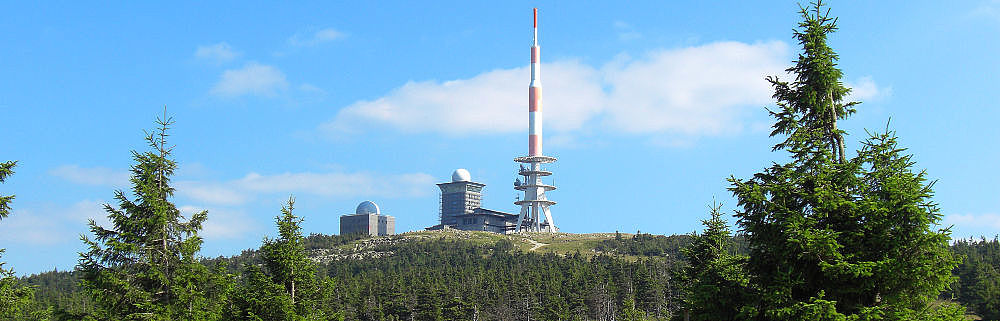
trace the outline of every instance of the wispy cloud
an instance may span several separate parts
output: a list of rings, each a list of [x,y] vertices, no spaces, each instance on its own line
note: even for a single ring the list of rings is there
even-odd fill
[[[129,172],[100,167],[85,168],[74,164],[72,165],[63,165],[50,170],[49,174],[77,184],[101,186],[123,187],[129,184]]]
[[[65,215],[68,219],[83,223],[86,223],[93,219],[98,225],[104,226],[108,226],[110,222],[107,217],[107,214],[104,208],[105,202],[96,200],[82,200],[72,205],[72,206],[65,210]]]
[[[984,236],[991,237],[1000,232],[1000,214],[994,213],[985,213],[983,214],[951,214],[944,217],[943,222],[944,226],[953,225],[953,236],[959,238]]]
[[[637,31],[629,24],[622,21],[616,21],[612,24],[614,29],[618,34],[619,40],[624,41],[629,41],[636,40],[642,38],[642,34]]]
[[[427,195],[434,191],[428,187],[433,185],[433,177],[424,173],[414,173],[390,175],[361,172],[354,173],[336,172],[316,173],[310,172],[265,175],[250,173],[239,179],[220,182],[192,181],[184,181],[176,183],[178,195],[203,203],[223,205],[240,205],[260,195],[283,194],[306,194],[335,197],[415,197]]]
[[[226,42],[221,42],[215,44],[198,46],[195,52],[195,57],[204,60],[219,64],[225,63],[233,60],[241,54],[236,51]]]
[[[631,134],[670,133],[692,136],[711,135],[739,130],[746,127],[742,119],[747,110],[758,110],[770,102],[771,88],[763,79],[766,75],[781,74],[790,60],[788,46],[781,41],[753,43],[721,42],[692,47],[647,52],[638,58],[622,55],[598,68],[571,59],[542,64],[546,129],[550,128],[558,134],[596,128]],[[524,113],[527,109],[525,95],[527,67],[488,71],[469,78],[446,81],[428,81],[410,82],[376,99],[359,101],[341,109],[335,117],[321,126],[321,130],[331,135],[343,135],[371,128],[391,127],[404,132],[436,132],[452,135],[476,133],[502,133],[523,131],[526,126]]]
[[[219,96],[232,98],[247,95],[262,96],[271,97],[287,89],[288,83],[284,74],[278,69],[272,66],[252,62],[239,69],[225,70],[219,80],[211,90],[212,94]]]
[[[718,42],[700,46],[649,52],[637,59],[622,58],[605,66],[604,71],[606,81],[610,86],[607,125],[616,130],[629,133],[654,133],[659,132],[680,133],[693,136],[718,134],[744,127],[740,117],[749,109],[758,110],[770,101],[771,89],[763,77],[780,73],[788,63],[788,47],[784,42],[774,41],[750,44],[738,42]]]
[[[975,17],[979,17],[984,18],[990,20],[994,22],[1000,22],[1000,0],[988,0],[990,1],[985,1],[971,11],[970,16]]]
[[[232,205],[244,204],[248,199],[247,193],[241,191],[231,184],[215,182],[193,181],[179,181],[175,183],[177,193],[182,196],[188,197],[198,201],[211,204]]]
[[[75,240],[80,233],[86,231],[86,223],[93,218],[101,226],[108,226],[109,222],[103,209],[104,202],[92,200],[82,200],[68,207],[45,207],[29,209],[17,209],[0,224],[0,241],[6,242],[42,245],[53,245]]]
[[[64,233],[53,233],[53,231],[61,231],[58,221],[53,219],[47,215],[32,210],[20,209],[15,209],[11,215],[0,224],[0,241],[7,243],[25,243],[37,245],[49,245],[61,243],[68,239]]]
[[[200,206],[185,205],[178,208],[185,217],[189,218],[194,214],[206,210],[208,211],[208,218],[204,223],[200,235],[207,239],[238,239],[257,229],[258,227],[254,220],[244,212],[240,210],[200,207]]]
[[[852,89],[846,101],[862,101],[879,100],[892,96],[892,87],[881,87],[877,85],[871,76],[865,76],[859,78],[854,81],[850,81],[845,84],[848,87]]]
[[[307,47],[314,46],[325,43],[344,38],[346,34],[340,31],[331,28],[327,28],[308,34],[294,34],[288,41],[292,46],[303,47]]]
[[[441,132],[450,134],[513,132],[527,128],[523,113],[527,111],[525,95],[525,76],[528,72],[527,66],[522,68],[493,70],[470,78],[442,82],[432,81],[410,82],[375,100],[357,102],[341,110],[336,118],[324,125],[324,129],[331,132],[352,132],[367,128],[370,124],[387,125],[408,132]],[[545,110],[551,115],[560,115],[546,120],[547,125],[564,130],[578,128],[602,108],[604,98],[601,91],[599,73],[594,69],[574,61],[564,61],[544,65],[543,70],[550,77],[544,78],[546,103]]]

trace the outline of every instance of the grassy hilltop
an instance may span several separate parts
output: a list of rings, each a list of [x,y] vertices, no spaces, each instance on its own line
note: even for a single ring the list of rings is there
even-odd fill
[[[371,258],[383,257],[391,254],[393,248],[407,243],[435,241],[452,241],[483,246],[492,245],[502,240],[510,241],[516,250],[541,254],[551,253],[561,256],[578,254],[587,258],[599,255],[610,255],[634,261],[642,257],[676,257],[680,255],[680,248],[690,243],[690,236],[686,235],[663,236],[657,235],[621,233],[589,233],[583,234],[561,233],[526,233],[505,235],[488,232],[455,230],[454,229],[431,231],[418,231],[389,236],[363,237],[312,235],[306,239],[307,248],[311,250],[310,255],[317,263],[324,263],[333,260]]]

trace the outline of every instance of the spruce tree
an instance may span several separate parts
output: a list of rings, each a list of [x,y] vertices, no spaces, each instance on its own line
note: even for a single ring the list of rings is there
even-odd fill
[[[90,219],[89,226],[94,238],[80,235],[88,251],[81,253],[77,268],[81,274],[81,284],[90,294],[95,304],[96,318],[111,320],[159,320],[212,318],[204,313],[212,301],[201,298],[204,293],[201,281],[208,279],[208,270],[198,262],[196,257],[202,242],[198,232],[207,217],[207,211],[198,212],[186,220],[171,201],[174,191],[169,182],[177,165],[171,157],[172,148],[167,145],[168,130],[174,121],[165,115],[155,121],[158,127],[154,132],[146,132],[145,139],[151,150],[142,153],[133,151],[131,156],[136,163],[131,166],[132,200],[121,189],[115,192],[117,207],[105,203],[104,208],[112,225],[106,229]]]
[[[646,313],[635,306],[635,302],[633,298],[629,297],[624,299],[623,304],[623,308],[621,312],[621,320],[626,321],[641,321],[646,320]]]
[[[842,72],[835,66],[838,56],[826,43],[827,36],[836,30],[836,21],[819,1],[807,8],[799,7],[803,19],[794,35],[804,50],[788,71],[796,76],[790,83],[769,76],[780,110],[770,112],[776,120],[772,136],[784,135],[786,139],[772,148],[789,152],[792,161],[785,164],[775,164],[748,180],[732,178],[730,189],[738,200],[738,224],[748,243],[750,257],[746,265],[757,294],[742,309],[747,316],[760,320],[929,319],[961,318],[961,308],[947,305],[932,309],[929,304],[951,281],[950,272],[959,261],[948,251],[949,229],[936,229],[941,216],[935,203],[931,200],[933,182],[928,182],[924,171],[913,171],[913,155],[906,155],[891,131],[871,134],[854,158],[844,155],[843,133],[835,123],[853,113],[856,103],[843,101],[850,90],[841,83]]]
[[[4,268],[5,262],[0,261],[0,316],[6,316],[12,319],[25,316],[28,313],[27,308],[32,302],[34,295],[33,289],[20,283],[18,279],[14,276],[15,272],[11,269]],[[9,204],[14,199],[14,195],[5,196],[0,194],[0,221],[4,218],[8,217],[11,209]],[[8,176],[13,174],[13,167],[16,166],[17,161],[9,161],[0,163],[0,183],[4,182]],[[2,254],[6,251],[0,247],[0,260],[2,260]]]
[[[293,305],[283,286],[273,282],[269,276],[265,274],[258,265],[248,264],[244,268],[239,288],[230,297],[231,302],[226,309],[226,320],[266,321],[290,321],[298,319]]]
[[[739,314],[742,303],[748,299],[747,294],[749,280],[745,271],[746,256],[736,254],[729,228],[721,216],[721,204],[714,204],[709,207],[711,218],[701,221],[705,227],[703,233],[693,235],[692,243],[681,251],[687,262],[678,280],[684,282],[683,297],[684,312],[692,320],[735,320]]]
[[[9,196],[0,195],[0,220],[8,217],[11,209],[9,203],[14,199],[15,195],[7,195]],[[17,163],[16,161],[8,161],[0,163],[0,183],[4,182],[8,176],[13,174],[13,167],[15,167]]]
[[[282,215],[274,218],[279,232],[279,237],[275,239],[265,239],[261,248],[264,263],[274,283],[283,286],[298,314],[305,316],[315,311],[317,288],[316,271],[315,264],[308,258],[304,245],[301,225],[303,219],[294,215],[294,197],[289,197],[286,205],[281,208]]]
[[[265,238],[260,249],[261,264],[248,264],[244,265],[243,283],[233,296],[231,305],[227,313],[229,320],[308,320],[335,319],[339,315],[319,305],[323,301],[325,292],[320,290],[331,286],[326,279],[317,279],[315,264],[308,257],[304,246],[301,225],[303,219],[294,215],[294,198],[290,197],[281,210],[282,215],[274,217],[280,235],[276,239]]]

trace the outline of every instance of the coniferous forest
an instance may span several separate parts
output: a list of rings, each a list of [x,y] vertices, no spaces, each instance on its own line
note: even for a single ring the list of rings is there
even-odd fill
[[[171,200],[175,192],[170,180],[177,166],[169,139],[173,119],[164,113],[144,138],[149,148],[131,153],[131,189],[112,191],[116,202],[103,206],[111,225],[102,226],[92,221],[80,241],[86,248],[73,271],[53,271],[17,278],[11,267],[0,263],[0,319],[7,320],[970,320],[1000,320],[1000,244],[997,237],[953,240],[933,196],[934,178],[917,166],[920,155],[911,155],[889,124],[867,132],[859,142],[849,142],[838,122],[851,116],[861,104],[847,99],[851,90],[843,85],[837,54],[826,38],[837,30],[837,20],[821,1],[799,8],[801,19],[793,34],[801,48],[788,71],[790,78],[768,77],[776,104],[767,110],[774,120],[771,136],[778,139],[773,164],[750,177],[729,177],[729,190],[737,201],[734,226],[727,225],[721,204],[713,204],[702,214],[703,232],[686,235],[615,234],[549,252],[524,247],[525,242],[544,235],[501,236],[482,232],[424,232],[386,237],[303,235],[304,220],[295,212],[295,197],[274,206],[274,238],[264,238],[259,248],[228,257],[206,258],[200,255],[203,241],[199,234],[209,213],[204,211],[185,218]],[[16,205],[14,195],[0,195],[0,225]],[[15,173],[17,161],[0,162],[0,183]]]

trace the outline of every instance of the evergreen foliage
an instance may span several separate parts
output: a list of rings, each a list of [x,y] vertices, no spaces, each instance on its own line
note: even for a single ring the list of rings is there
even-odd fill
[[[788,164],[775,164],[748,180],[731,178],[731,190],[738,200],[738,223],[749,245],[748,271],[756,290],[755,300],[745,305],[742,312],[751,318],[760,320],[843,319],[921,319],[944,313],[943,318],[962,318],[961,310],[946,306],[933,308],[929,305],[951,281],[950,272],[959,261],[948,249],[949,229],[935,229],[942,216],[931,199],[933,182],[928,184],[925,171],[912,171],[914,162],[891,131],[870,134],[855,157],[848,159],[843,152],[843,131],[837,130],[836,121],[852,113],[854,104],[841,101],[849,91],[841,82],[841,72],[836,67],[837,56],[826,43],[826,36],[836,30],[836,21],[819,1],[808,8],[801,8],[802,22],[795,34],[803,50],[794,66],[786,70],[796,76],[790,84],[769,76],[780,110],[770,112],[776,120],[772,136],[785,135],[786,139],[773,148],[790,152],[791,160]]]
[[[677,257],[681,255],[680,249],[690,244],[692,238],[688,235],[673,235],[669,236],[645,234],[638,232],[630,238],[625,237],[616,232],[616,237],[598,242],[594,249],[601,252],[621,254],[637,256],[654,256]]]
[[[733,241],[729,228],[721,216],[721,204],[713,204],[710,208],[710,218],[702,221],[705,228],[702,234],[693,234],[693,243],[682,250],[687,264],[679,278],[683,285],[685,315],[691,320],[735,320],[739,314],[742,303],[750,300],[748,294],[749,280],[745,271],[747,256],[736,254],[736,245]]]
[[[0,193],[0,220],[8,217],[11,209],[9,203],[14,199],[15,195],[9,195],[5,196]],[[4,182],[8,176],[14,174],[13,168],[18,163],[15,161],[8,161],[0,163],[0,183]]]
[[[260,251],[262,261],[259,267],[257,262],[245,262],[242,282],[233,297],[226,314],[229,320],[324,320],[337,317],[337,313],[319,306],[320,301],[327,292],[322,291],[321,287],[329,287],[331,282],[327,279],[317,277],[315,264],[308,258],[301,229],[303,219],[294,215],[294,198],[290,197],[281,210],[282,215],[274,218],[280,235],[275,239],[265,238]]]
[[[379,245],[371,250],[375,253],[391,252],[392,256],[362,260],[348,259],[332,261],[322,267],[326,274],[338,281],[325,304],[343,312],[347,320],[449,320],[453,317],[465,320],[619,320],[626,312],[630,315],[645,315],[645,319],[666,320],[677,311],[675,296],[676,286],[672,283],[669,272],[677,262],[655,257],[631,261],[614,256],[600,255],[589,258],[576,254],[560,255],[517,251],[506,238],[491,244],[480,244],[456,239],[439,239],[426,241]],[[626,305],[626,300],[633,300],[633,310]]]
[[[265,265],[270,273],[273,282],[283,286],[291,301],[296,308],[296,312],[303,313],[312,307],[312,300],[316,293],[315,274],[315,266],[306,256],[301,229],[302,219],[293,215],[294,199],[290,197],[281,210],[283,216],[275,217],[280,237],[276,239],[265,239],[261,250]]]
[[[947,292],[942,295],[946,299],[954,299],[966,306],[975,314],[986,320],[1000,320],[1000,242],[996,236],[991,241],[983,237],[977,240],[970,239],[956,241],[952,246],[952,250],[958,256],[965,257],[965,260],[953,271],[956,281]]]
[[[34,293],[33,288],[25,285],[17,278],[14,275],[14,271],[9,269],[4,268],[5,262],[0,261],[0,316],[4,316],[13,319],[22,319],[27,320],[31,314],[29,308],[32,304],[34,299]],[[5,249],[0,249],[0,260],[3,254]]]
[[[636,309],[644,313],[647,320],[683,319],[683,308],[689,304],[681,295],[693,286],[683,276],[687,270],[679,262],[659,257],[624,260],[617,256],[600,256],[588,259],[573,253],[560,256],[518,251],[506,238],[494,244],[477,244],[449,238],[382,245],[372,249],[373,253],[389,252],[402,257],[363,258],[345,259],[316,265],[320,280],[328,276],[340,280],[337,285],[320,285],[319,309],[330,319],[344,318],[348,320],[407,320],[416,311],[424,311],[419,302],[441,307],[442,317],[448,320],[521,320],[577,320],[620,319],[628,308],[627,299],[632,298]],[[293,308],[283,286],[272,282],[266,273],[258,251],[249,250],[235,256],[201,261],[205,266],[228,269],[213,274],[234,283],[226,298],[218,298],[226,307],[224,314],[231,320],[254,320],[249,312],[263,320],[283,320]],[[77,284],[79,272],[54,271],[23,278],[23,283],[36,287],[35,302],[28,313],[50,313],[50,320],[80,320],[94,309],[90,297]],[[944,299],[953,298],[987,320],[995,320],[1000,310],[974,302],[988,302],[998,296],[970,290],[989,287],[996,279],[973,278],[974,274],[961,272],[987,268],[969,263],[990,264],[993,269],[1000,268],[1000,252],[986,247],[997,245],[989,241],[960,241],[951,247],[955,253],[969,256],[968,260],[953,271],[960,278],[949,292],[943,294]],[[543,291],[535,291],[535,300],[526,297],[527,283],[510,283],[511,271],[532,271],[525,274],[533,280],[539,275],[551,275],[556,279]],[[349,236],[315,234],[308,237],[340,244]],[[514,313],[527,301],[529,306],[537,304],[535,314],[522,315]],[[362,240],[358,244],[387,242],[378,238]],[[615,263],[625,268],[617,272],[597,272],[613,268]],[[804,302],[802,308],[814,307],[822,301]],[[727,299],[731,293],[723,291],[718,298]],[[590,284],[576,284],[577,280],[589,280]],[[976,260],[968,253],[981,253]],[[612,277],[615,273],[632,277]],[[238,307],[251,307],[243,310],[230,310]],[[506,295],[506,290],[519,296]]]
[[[28,309],[32,302],[34,294],[33,288],[24,285],[18,279],[14,277],[14,270],[4,268],[5,262],[0,261],[0,312],[0,316],[8,316],[11,318],[23,318],[29,316]],[[11,209],[9,203],[14,199],[14,195],[4,196],[0,194],[0,220],[9,216],[10,210]],[[16,166],[17,161],[9,161],[0,163],[0,183],[4,182],[8,176],[13,174],[13,167]],[[0,248],[0,260],[1,260],[5,249]]]
[[[242,275],[239,290],[234,292],[230,298],[231,303],[226,311],[228,320],[295,320],[296,316],[291,298],[286,293],[284,288],[281,284],[275,283],[257,265],[248,265]]]
[[[156,120],[157,130],[146,134],[145,138],[151,150],[141,153],[133,151],[132,156],[135,164],[131,166],[132,200],[121,190],[114,192],[118,207],[106,203],[104,207],[112,226],[106,229],[91,219],[89,225],[93,238],[81,234],[81,239],[89,250],[81,253],[77,268],[81,275],[82,285],[90,294],[95,305],[93,318],[112,320],[169,320],[176,319],[199,320],[207,318],[219,308],[214,297],[221,294],[211,289],[209,269],[198,262],[197,254],[203,242],[198,233],[208,214],[204,211],[194,214],[187,221],[170,200],[175,190],[168,184],[177,164],[171,159],[172,147],[167,146],[167,131],[174,122],[165,116]]]

